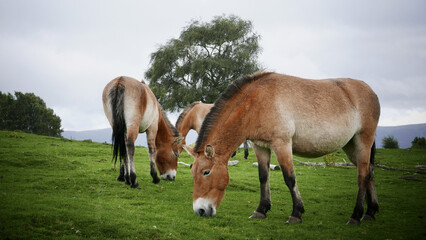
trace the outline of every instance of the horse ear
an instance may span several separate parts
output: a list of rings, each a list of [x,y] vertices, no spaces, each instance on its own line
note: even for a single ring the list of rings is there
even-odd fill
[[[182,146],[187,153],[194,159],[196,158],[196,153],[194,152],[192,147],[185,145]]]
[[[184,138],[183,136],[180,136],[175,139],[173,144],[176,145],[177,145],[181,144]]]
[[[213,147],[210,145],[206,145],[205,150],[205,156],[210,159],[211,158],[214,156],[214,152],[215,152]]]

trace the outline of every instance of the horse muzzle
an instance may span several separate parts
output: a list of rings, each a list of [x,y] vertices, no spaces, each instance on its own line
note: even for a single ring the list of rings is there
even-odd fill
[[[164,180],[174,181],[176,176],[176,170],[168,170],[166,173],[161,175],[161,178]]]
[[[197,216],[206,217],[211,217],[215,215],[216,213],[216,209],[213,205],[211,200],[204,198],[198,198],[197,200],[193,202],[193,208],[194,212]]]

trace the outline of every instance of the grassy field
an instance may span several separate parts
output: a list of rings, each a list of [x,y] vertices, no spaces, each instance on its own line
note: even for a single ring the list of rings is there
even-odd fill
[[[358,226],[345,225],[354,207],[357,190],[356,169],[348,167],[318,167],[295,165],[298,184],[306,209],[302,224],[289,225],[285,223],[291,212],[291,198],[280,171],[271,171],[271,186],[272,208],[266,220],[248,218],[256,208],[260,197],[257,169],[251,165],[256,161],[252,151],[248,160],[242,160],[242,150],[234,159],[241,160],[238,165],[229,167],[230,181],[226,194],[216,216],[211,218],[199,218],[192,211],[192,176],[188,167],[179,164],[176,182],[163,181],[158,185],[152,184],[149,172],[149,163],[146,148],[138,147],[136,151],[136,169],[141,189],[131,189],[124,184],[115,180],[119,173],[111,161],[111,145],[40,136],[22,133],[0,131],[0,239],[78,239],[82,238],[101,239],[426,239],[426,180],[425,175],[379,169],[375,169],[376,185],[380,207],[376,222],[365,222]],[[377,160],[382,165],[413,170],[416,165],[426,165],[426,150],[388,150],[378,149]],[[193,160],[185,153],[179,160],[190,164]],[[338,151],[335,158],[342,162],[343,155]],[[324,162],[323,158],[310,160]],[[278,164],[274,158],[271,164]]]

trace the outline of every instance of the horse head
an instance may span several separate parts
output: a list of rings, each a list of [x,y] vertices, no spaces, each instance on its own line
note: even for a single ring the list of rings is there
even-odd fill
[[[201,152],[194,152],[192,148],[184,146],[185,150],[194,158],[194,162],[191,168],[191,171],[193,175],[193,209],[196,215],[209,217],[216,215],[216,209],[218,208],[225,193],[225,189],[229,182],[229,176],[227,166],[227,161],[222,161],[223,157],[215,153],[214,149],[211,145],[207,145]]]
[[[167,180],[175,180],[176,175],[177,171],[177,162],[179,155],[179,151],[182,147],[182,143],[183,137],[179,136],[171,139],[168,144],[164,144],[157,146],[157,152],[156,163],[157,167],[162,179]]]

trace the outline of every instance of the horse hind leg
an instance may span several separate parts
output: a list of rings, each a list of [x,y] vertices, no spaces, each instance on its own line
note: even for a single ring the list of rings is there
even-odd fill
[[[270,210],[271,206],[270,192],[269,175],[269,170],[271,151],[270,149],[264,148],[253,144],[253,148],[255,152],[256,156],[258,160],[258,167],[260,186],[260,193],[261,193],[259,205],[258,207],[250,217],[251,218],[266,218],[266,213]]]
[[[376,193],[375,188],[374,180],[373,163],[372,161],[374,152],[373,150],[375,146],[371,143],[374,141],[369,138],[358,135],[353,138],[343,149],[347,155],[350,160],[357,166],[358,178],[358,191],[356,203],[353,213],[350,218],[347,224],[358,225],[360,224],[360,221],[364,211],[364,200],[367,195],[367,210],[366,214],[362,220],[374,220],[374,215],[378,210],[378,202]]]
[[[119,175],[117,179],[117,181],[121,182],[125,182],[125,176],[124,178],[125,172],[124,174],[125,169],[124,164],[123,162],[120,167],[120,171]]]
[[[151,129],[149,128],[146,133],[147,137],[147,142],[149,154],[150,166],[150,173],[153,180],[153,183],[156,184],[160,183],[160,179],[158,176],[156,166],[156,159],[157,153],[156,149],[155,140],[157,132],[157,129],[155,128]]]
[[[128,160],[126,164],[123,166],[124,172],[123,170],[125,182],[133,188],[137,188],[140,186],[139,185],[136,179],[137,178],[135,168],[134,158],[135,146],[134,144],[136,139],[138,135],[138,129],[134,127],[130,127],[128,131],[126,144]],[[121,173],[121,168],[120,170],[120,175]]]
[[[248,148],[248,144],[247,140],[245,141],[244,142],[244,159],[247,159],[249,154]]]
[[[375,188],[374,175],[374,166],[375,148],[375,144],[374,142],[372,148],[371,146],[370,157],[370,176],[368,180],[369,180],[367,184],[367,209],[366,213],[362,219],[364,221],[368,221],[375,220],[375,216],[374,218],[375,213],[379,211],[378,199],[377,196]]]

